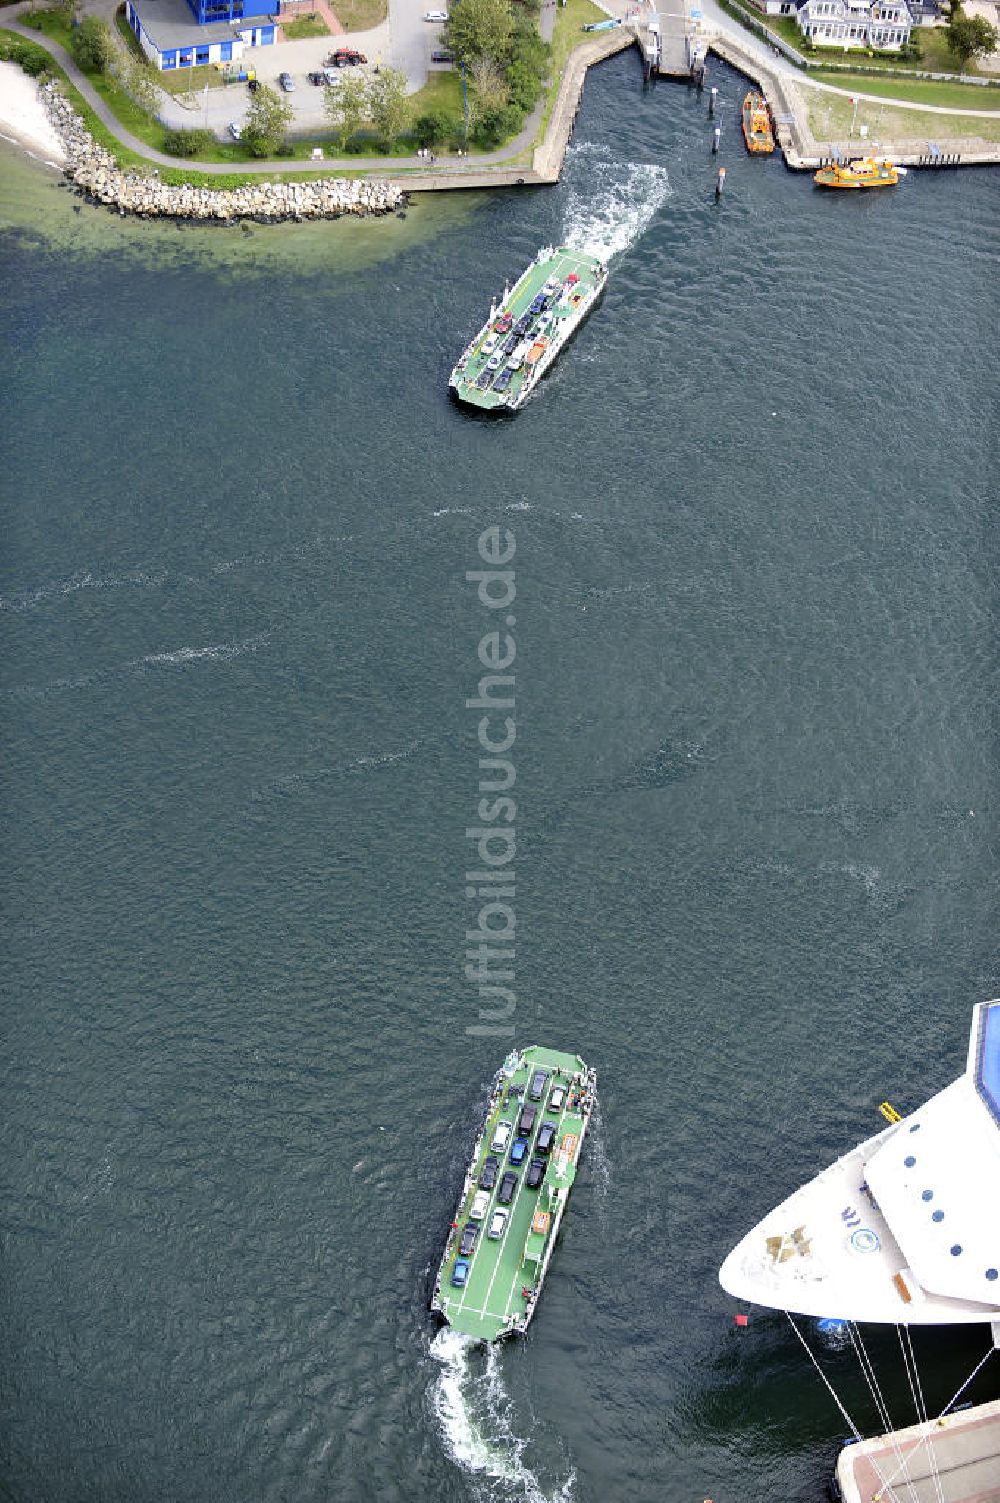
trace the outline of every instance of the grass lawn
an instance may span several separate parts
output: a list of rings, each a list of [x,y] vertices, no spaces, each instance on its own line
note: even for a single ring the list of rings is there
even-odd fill
[[[59,43],[70,52],[71,34],[71,26],[64,13],[48,8],[35,11],[28,11],[20,16],[21,23]]]
[[[168,93],[175,96],[191,94],[200,96],[207,85],[210,89],[225,88],[226,84],[221,72],[212,65],[203,65],[194,67],[156,72],[156,82]]]
[[[380,24],[386,19],[388,8],[388,0],[332,0],[332,9],[347,33],[369,30]]]
[[[289,40],[294,40],[326,35],[330,34],[328,25],[320,15],[314,13],[309,15],[305,15],[287,23],[282,22],[282,31],[285,38]]]
[[[451,69],[430,73],[424,87],[408,97],[411,122],[423,114],[440,111],[452,116],[460,125],[463,119],[463,105],[461,76],[459,71]]]
[[[929,140],[944,145],[961,138],[979,137],[991,142],[1000,141],[1000,117],[975,118],[898,109],[871,101],[860,101],[855,126],[868,125],[869,139],[864,142],[855,134],[859,155],[871,151],[874,142],[912,142],[915,150],[925,148]],[[818,143],[847,140],[854,108],[848,98],[817,91],[803,91],[811,130]]]
[[[569,56],[578,47],[589,39],[582,30],[585,24],[608,19],[607,14],[590,0],[567,0],[566,6],[557,6],[551,45],[552,49],[552,71],[545,98],[545,106],[535,144],[543,138],[553,111]]]
[[[565,6],[557,6],[552,40],[553,78],[556,82],[560,79],[569,55],[575,48],[589,39],[583,32],[583,25],[608,20],[607,13],[589,0],[568,0]]]
[[[1000,88],[989,89],[978,86],[896,78],[884,79],[835,71],[810,70],[809,77],[848,91],[873,94],[883,98],[937,106],[945,108],[984,110],[1000,113]]]

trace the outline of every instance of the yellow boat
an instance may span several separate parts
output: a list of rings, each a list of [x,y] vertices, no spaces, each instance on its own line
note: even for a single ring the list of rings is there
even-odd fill
[[[853,161],[847,164],[835,164],[817,171],[814,176],[814,183],[826,187],[851,189],[890,186],[896,185],[906,169],[897,168],[889,159],[876,160],[870,157]]]
[[[765,100],[760,94],[751,91],[746,94],[742,107],[742,124],[744,137],[748,151],[755,154],[773,152],[775,145],[769,109]]]

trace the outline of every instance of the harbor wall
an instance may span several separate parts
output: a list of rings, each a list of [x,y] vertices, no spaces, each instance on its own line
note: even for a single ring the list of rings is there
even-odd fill
[[[769,65],[754,48],[744,45],[736,36],[716,32],[708,41],[709,50],[739,70],[760,88],[771,106],[775,121],[775,137],[787,166],[793,170],[815,170],[837,159],[855,158],[876,152],[903,166],[944,167],[1000,164],[1000,143],[991,143],[974,134],[975,118],[969,117],[970,136],[947,139],[947,149],[935,156],[930,152],[928,142],[912,138],[874,142],[857,138],[820,141],[811,134],[806,106],[800,85]]]

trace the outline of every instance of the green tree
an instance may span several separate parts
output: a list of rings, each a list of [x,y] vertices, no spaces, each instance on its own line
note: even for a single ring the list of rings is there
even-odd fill
[[[514,29],[514,18],[510,0],[462,0],[450,7],[448,20],[442,30],[443,43],[459,61],[468,64],[480,58],[490,58],[501,65],[507,61]]]
[[[116,47],[114,59],[108,71],[113,71],[119,83],[146,115],[153,115],[160,101],[160,90],[154,71],[148,64],[141,62],[123,47]]]
[[[326,87],[325,92],[324,107],[331,124],[337,132],[341,150],[346,150],[349,140],[369,122],[368,82],[362,74],[345,76],[338,87]]]
[[[412,133],[418,146],[426,148],[433,147],[448,140],[460,132],[461,124],[441,110],[424,113],[414,121]]]
[[[469,68],[474,87],[474,117],[478,119],[481,115],[499,111],[506,107],[510,98],[510,89],[503,69],[493,58],[484,56],[476,59]]]
[[[391,146],[406,127],[409,117],[409,109],[406,97],[406,75],[398,69],[382,68],[371,80],[368,92],[368,108],[370,122],[376,133],[387,146]]]
[[[261,84],[252,96],[245,123],[242,129],[242,138],[253,157],[261,158],[276,154],[284,144],[286,133],[293,116],[292,108],[269,86]]]
[[[959,4],[953,4],[947,28],[947,46],[959,62],[960,70],[964,70],[968,63],[974,58],[988,55],[996,50],[998,42],[998,30],[981,16],[967,17]]]
[[[71,49],[74,59],[80,68],[86,72],[105,73],[114,56],[114,46],[109,25],[104,19],[94,16],[88,16],[73,30],[71,38]]]

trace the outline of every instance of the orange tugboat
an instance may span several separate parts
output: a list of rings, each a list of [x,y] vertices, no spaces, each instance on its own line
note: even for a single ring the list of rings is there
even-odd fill
[[[773,152],[775,144],[769,109],[765,100],[760,94],[751,91],[746,94],[742,107],[742,128],[748,151],[753,154],[768,154]]]
[[[814,182],[820,186],[834,188],[857,189],[874,187],[895,186],[906,169],[895,166],[889,159],[878,160],[866,158],[853,161],[847,164],[835,164],[817,171],[814,176]]]

